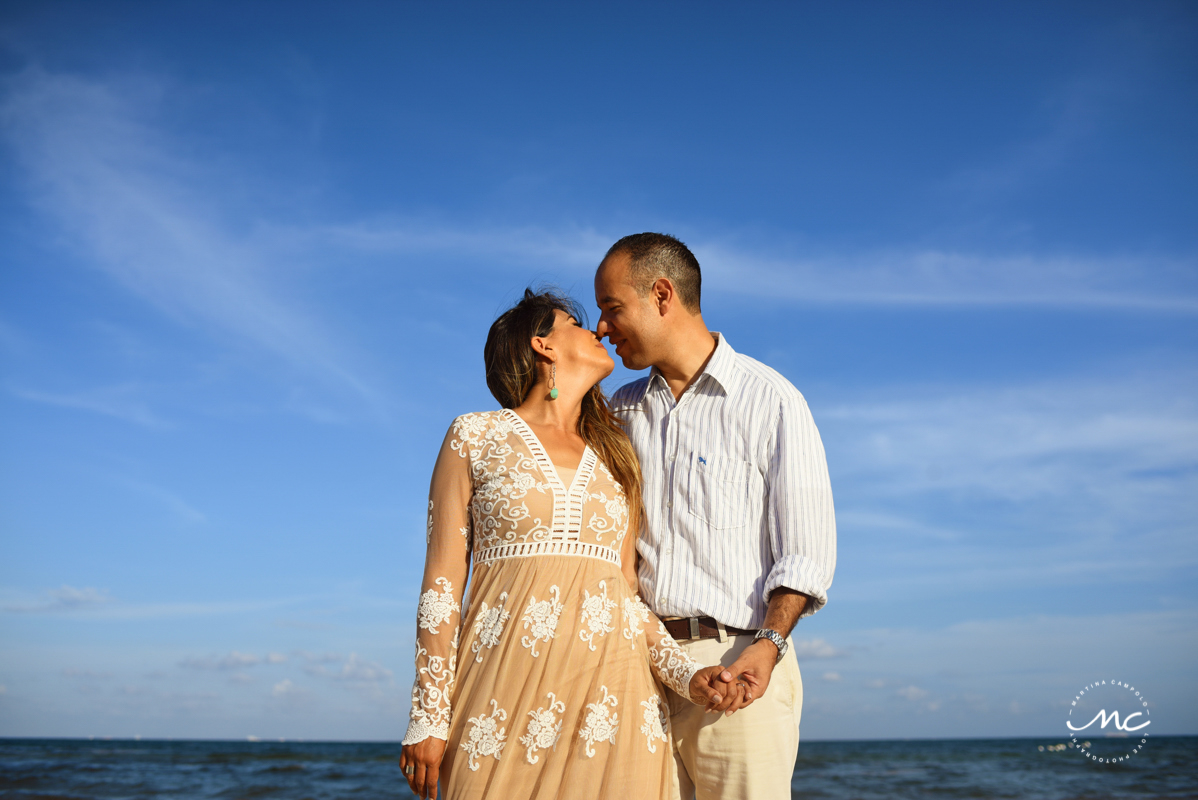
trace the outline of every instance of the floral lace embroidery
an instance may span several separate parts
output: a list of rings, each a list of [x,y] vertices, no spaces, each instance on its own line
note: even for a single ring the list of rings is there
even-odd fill
[[[669,720],[666,705],[660,696],[656,695],[640,703],[643,709],[643,723],[639,729],[646,737],[649,752],[656,753],[656,741],[666,742],[668,740]]]
[[[531,630],[532,636],[523,636],[521,642],[524,647],[529,648],[533,657],[539,656],[537,649],[537,642],[542,641],[549,642],[554,636],[563,605],[560,601],[560,591],[557,585],[549,587],[553,598],[544,600],[538,602],[534,596],[530,596],[529,605],[522,618],[525,629]]]
[[[588,757],[594,757],[593,743],[597,742],[608,741],[614,745],[618,728],[618,715],[613,711],[609,711],[608,704],[614,709],[618,703],[617,698],[609,693],[606,686],[600,686],[604,696],[599,702],[587,704],[588,713],[583,727],[578,735],[587,742],[585,748]]]
[[[429,502],[427,526],[426,531],[426,544],[430,543],[434,524],[433,516],[432,511],[433,513],[434,504],[431,499]]]
[[[696,672],[703,667],[690,657],[667,632],[663,624],[659,620],[656,641],[650,640],[649,650],[654,671],[663,683],[682,697],[693,701],[690,692],[690,682]]]
[[[617,605],[615,601],[608,599],[606,581],[600,581],[598,585],[602,592],[592,596],[585,588],[582,609],[581,622],[587,628],[579,633],[580,639],[587,642],[591,651],[595,651],[594,638],[597,634],[601,636],[614,630],[612,623],[613,618],[612,611]]]
[[[418,743],[431,736],[448,741],[448,728],[451,715],[450,697],[454,686],[456,672],[457,650],[459,642],[458,632],[455,630],[448,657],[432,656],[417,640],[416,651],[417,672],[413,686],[409,727],[401,744],[407,745]],[[422,659],[425,665],[420,666]]]
[[[565,711],[564,703],[558,700],[552,691],[546,695],[550,701],[548,708],[541,708],[527,713],[532,718],[528,726],[528,733],[519,740],[527,749],[526,758],[529,764],[535,764],[540,759],[536,751],[552,748],[556,750],[563,722],[555,716],[555,711],[559,714]]]
[[[433,634],[439,634],[437,626],[450,620],[453,614],[459,611],[458,605],[453,595],[450,581],[443,577],[435,579],[435,584],[443,587],[444,591],[439,592],[431,588],[421,596],[418,606],[418,626],[422,629],[426,630]]]
[[[586,494],[586,500],[599,502],[607,515],[596,512],[592,514],[587,523],[588,527],[595,535],[596,541],[602,541],[604,533],[615,531],[622,537],[628,523],[627,504],[622,494],[617,494],[610,498],[602,491]]]
[[[482,548],[510,542],[543,540],[548,537],[551,523],[533,517],[523,500],[532,490],[543,494],[551,491],[547,483],[536,479],[539,469],[534,459],[525,454],[517,452],[507,440],[510,435],[518,437],[512,424],[502,412],[495,414],[467,414],[455,421],[454,432],[463,438],[450,446],[471,458],[474,491],[471,506],[472,522]]]
[[[644,636],[643,625],[649,621],[650,611],[638,596],[623,599],[623,611],[624,627],[623,636],[631,642],[634,650],[636,645],[636,636]]]
[[[498,644],[506,621],[510,618],[510,613],[502,606],[509,594],[504,591],[498,598],[499,605],[490,609],[485,601],[481,602],[479,613],[475,620],[473,628],[476,640],[471,647],[472,652],[477,653],[476,662],[481,662],[483,657],[481,651],[484,647],[490,649]]]
[[[477,771],[479,767],[476,758],[492,756],[498,761],[502,750],[506,743],[506,729],[498,727],[498,721],[505,721],[508,713],[499,707],[497,702],[494,698],[491,702],[493,709],[492,714],[488,717],[482,714],[467,721],[475,726],[470,729],[467,740],[459,746],[469,753],[468,764],[472,771]]]

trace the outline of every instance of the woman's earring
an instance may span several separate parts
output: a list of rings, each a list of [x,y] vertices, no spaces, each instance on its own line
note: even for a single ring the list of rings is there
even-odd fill
[[[551,370],[549,396],[551,400],[556,400],[559,394],[558,390],[556,387],[556,363],[551,364]]]

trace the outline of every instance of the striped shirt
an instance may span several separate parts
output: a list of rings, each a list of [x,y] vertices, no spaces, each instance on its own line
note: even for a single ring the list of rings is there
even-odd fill
[[[641,595],[656,614],[665,617],[710,616],[728,626],[757,629],[764,621],[770,593],[780,585],[811,596],[803,617],[825,606],[836,560],[835,514],[823,445],[805,400],[794,386],[774,370],[749,357],[736,353],[721,334],[715,333],[717,345],[706,366],[677,402],[659,370],[616,391],[610,405],[623,424],[640,459],[644,479],[645,527],[637,547],[642,558],[639,574]]]

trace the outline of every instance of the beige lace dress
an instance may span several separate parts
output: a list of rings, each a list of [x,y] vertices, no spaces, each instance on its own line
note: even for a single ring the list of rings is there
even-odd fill
[[[511,410],[463,415],[453,421],[434,470],[430,494],[426,564],[418,614],[415,679],[406,746],[433,736],[448,741],[440,781],[445,798],[610,798],[620,800],[670,797],[674,768],[664,684],[686,698],[697,664],[678,646],[627,583],[620,569],[620,548],[627,533],[628,511],[623,490],[588,447],[568,486],[564,483],[531,429]],[[462,601],[469,565],[474,569],[468,600]]]

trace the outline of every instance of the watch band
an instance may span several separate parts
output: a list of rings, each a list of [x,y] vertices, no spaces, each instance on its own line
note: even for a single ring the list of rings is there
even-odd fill
[[[776,663],[780,662],[787,652],[788,648],[788,644],[785,639],[777,632],[771,629],[763,628],[757,631],[754,637],[754,641],[761,639],[767,639],[775,645],[778,651]]]

